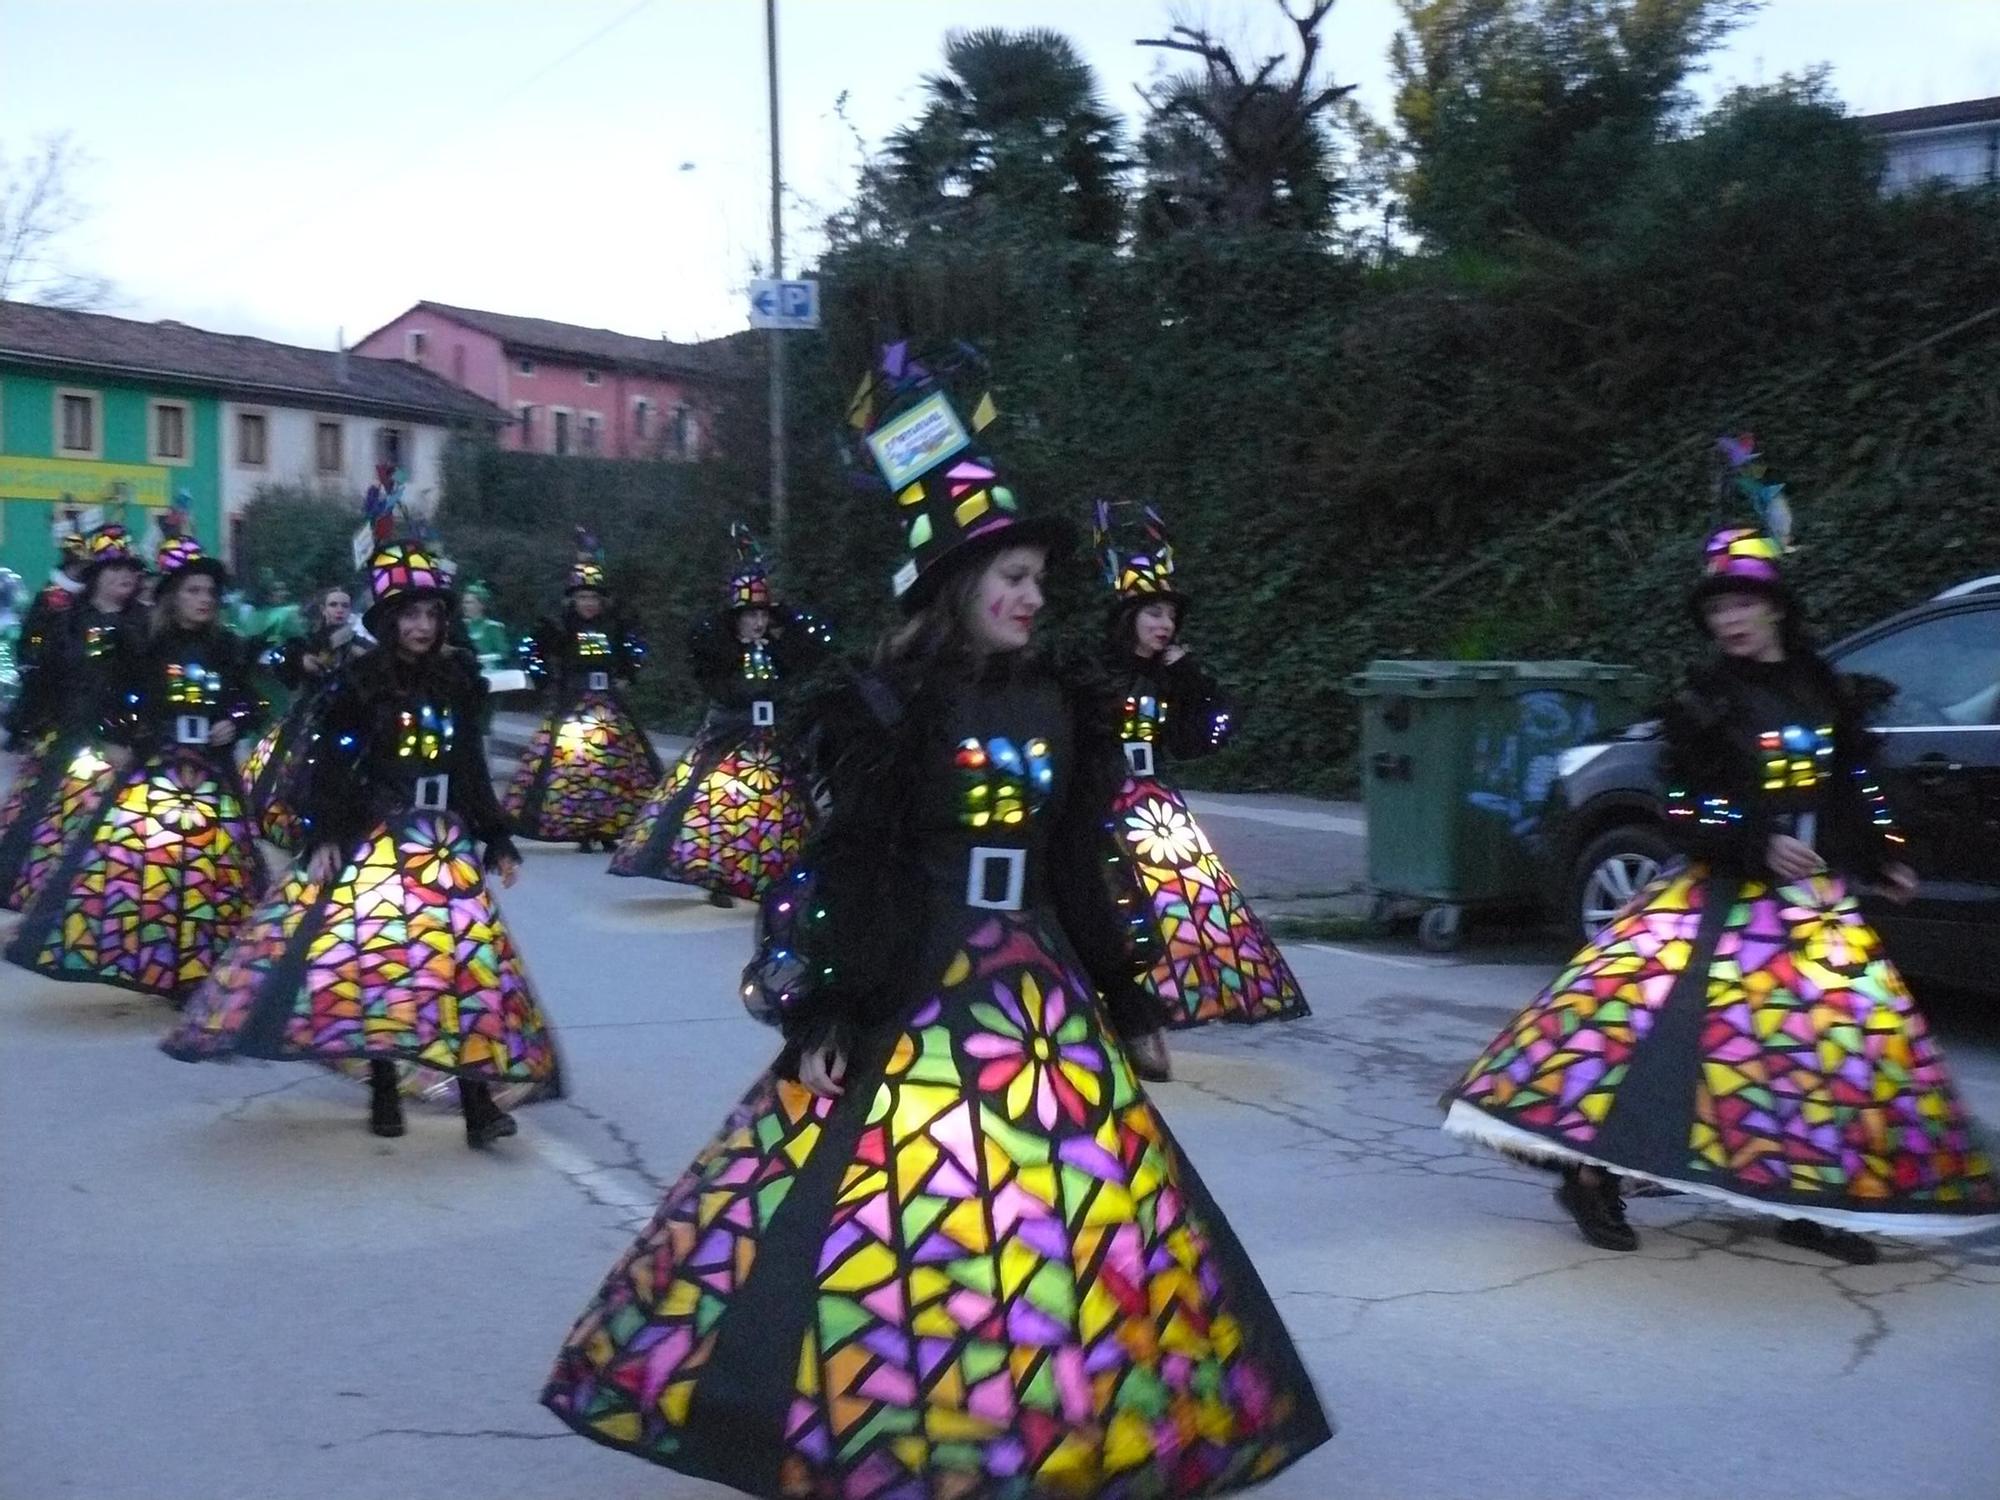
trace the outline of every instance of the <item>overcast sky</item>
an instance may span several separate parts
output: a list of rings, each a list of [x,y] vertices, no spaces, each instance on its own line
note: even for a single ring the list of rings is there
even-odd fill
[[[120,313],[327,346],[342,327],[351,342],[420,297],[684,339],[742,327],[745,281],[769,255],[761,0],[0,0],[0,148],[14,154],[43,132],[69,130],[93,160],[75,185],[95,211],[74,241],[74,266],[113,278]],[[1110,103],[1136,114],[1135,87],[1163,63],[1132,40],[1165,29],[1168,0],[781,0],[780,39],[788,231],[802,235],[846,194],[861,152],[913,114],[946,32],[957,25],[1052,26],[1069,34],[1100,73]],[[1717,59],[1702,93],[1827,63],[1848,106],[1861,113],[2000,93],[2000,0],[1773,0]],[[1385,115],[1395,0],[1339,0],[1327,28],[1330,68]],[[1207,16],[1222,30],[1271,37],[1275,12],[1260,0],[1182,1],[1176,12]]]

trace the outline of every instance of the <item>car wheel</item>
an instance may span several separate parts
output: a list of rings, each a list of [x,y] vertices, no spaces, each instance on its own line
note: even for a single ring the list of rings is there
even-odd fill
[[[1571,910],[1581,936],[1591,938],[1617,914],[1636,893],[1655,880],[1672,856],[1672,847],[1659,829],[1641,823],[1613,828],[1592,839],[1578,859],[1573,878]]]

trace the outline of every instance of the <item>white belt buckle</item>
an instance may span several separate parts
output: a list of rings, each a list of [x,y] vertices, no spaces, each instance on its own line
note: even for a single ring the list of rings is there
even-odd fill
[[[609,691],[609,673],[602,671],[594,671],[588,674],[587,683],[588,689],[592,691]]]
[[[1129,741],[1124,743],[1124,752],[1133,776],[1149,778],[1155,776],[1154,747],[1149,741]]]
[[[772,727],[775,723],[775,703],[770,700],[757,700],[751,704],[751,720],[754,727]]]
[[[1027,857],[1027,850],[979,846],[970,851],[965,902],[969,907],[1000,911],[1019,911],[1023,903]],[[997,866],[1006,869],[1005,894],[998,896],[990,895],[991,875]]]
[[[184,745],[205,746],[210,743],[209,720],[204,714],[183,714],[175,719],[175,736],[177,743]]]
[[[414,783],[415,809],[429,811],[441,811],[447,808],[449,785],[449,775],[445,772],[418,777]]]

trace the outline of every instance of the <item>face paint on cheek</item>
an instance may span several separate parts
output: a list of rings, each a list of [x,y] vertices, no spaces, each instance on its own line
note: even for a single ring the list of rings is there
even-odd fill
[[[994,597],[988,606],[988,616],[997,622],[1002,617],[1005,605],[1005,599],[1003,595]]]

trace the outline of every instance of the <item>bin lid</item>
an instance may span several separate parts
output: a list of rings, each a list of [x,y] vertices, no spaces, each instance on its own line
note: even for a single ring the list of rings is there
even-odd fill
[[[1378,659],[1348,679],[1347,689],[1351,696],[1462,697],[1514,694],[1548,689],[1590,691],[1614,684],[1639,684],[1644,675],[1633,666],[1578,660],[1494,661]]]

